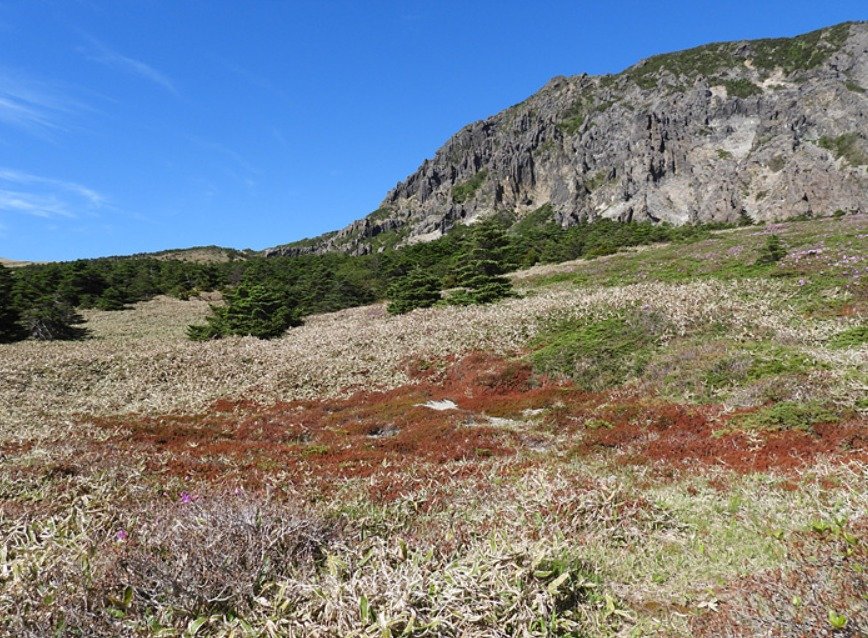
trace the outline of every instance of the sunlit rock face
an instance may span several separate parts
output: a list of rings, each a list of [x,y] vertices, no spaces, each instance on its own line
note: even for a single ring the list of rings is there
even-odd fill
[[[470,223],[482,216],[503,211],[521,215],[549,203],[555,220],[565,226],[603,217],[624,221],[711,222],[762,221],[868,210],[868,22],[843,24],[793,38],[712,44],[694,49],[652,57],[616,75],[557,77],[523,102],[485,120],[467,125],[386,196],[378,210],[333,234],[269,250],[270,255],[340,250],[360,254],[438,237],[458,223]]]

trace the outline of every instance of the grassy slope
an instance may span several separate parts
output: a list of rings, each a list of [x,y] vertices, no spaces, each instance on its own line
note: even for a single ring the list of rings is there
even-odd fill
[[[436,308],[388,318],[380,305],[316,317],[274,342],[238,339],[202,344],[185,342],[182,328],[207,312],[207,303],[158,299],[123,313],[87,313],[96,339],[85,344],[19,343],[0,348],[0,630],[12,635],[45,635],[64,623],[69,636],[77,625],[94,634],[239,635],[395,636],[816,635],[856,635],[868,627],[864,604],[866,547],[865,346],[867,218],[860,216],[726,231],[697,243],[644,248],[590,261],[539,267],[515,275],[525,297],[482,308]],[[788,255],[775,264],[755,264],[769,233],[780,235]],[[451,399],[458,409],[440,413],[417,405],[431,399]]]

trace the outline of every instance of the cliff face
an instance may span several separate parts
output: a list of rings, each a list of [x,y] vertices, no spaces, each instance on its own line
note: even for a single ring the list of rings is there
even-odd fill
[[[868,203],[868,22],[843,24],[793,38],[712,44],[686,51],[651,57],[617,75],[556,77],[524,102],[461,130],[415,172],[389,192],[377,211],[340,231],[312,240],[269,250],[269,255],[342,250],[360,254],[387,246],[436,238],[453,226],[500,210],[521,214],[548,203],[563,226],[603,217],[620,220],[685,222],[734,221],[745,215],[757,221],[777,220],[805,214],[829,214],[837,210],[866,211]]]

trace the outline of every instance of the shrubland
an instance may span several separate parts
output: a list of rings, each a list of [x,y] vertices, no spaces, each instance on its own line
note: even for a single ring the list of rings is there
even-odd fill
[[[653,636],[857,636],[865,632],[866,491],[866,241],[868,217],[853,216],[733,229],[680,229],[673,243],[637,246],[602,256],[592,226],[560,237],[573,261],[536,265],[507,275],[517,295],[485,305],[436,305],[393,316],[379,303],[306,316],[305,323],[267,342],[246,335],[190,343],[184,328],[209,316],[208,302],[160,295],[118,311],[82,308],[87,341],[0,343],[0,633],[12,636]],[[441,244],[364,258],[402,261],[410,254],[447,256],[450,236]],[[444,286],[457,286],[454,268],[430,266]],[[660,233],[640,226],[623,233]],[[528,255],[513,249],[514,264]]]

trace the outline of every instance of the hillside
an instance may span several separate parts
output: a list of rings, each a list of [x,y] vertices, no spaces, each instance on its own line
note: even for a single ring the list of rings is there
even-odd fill
[[[23,261],[8,259],[0,257],[0,265],[11,268],[24,266],[34,262]]]
[[[153,258],[161,260],[175,260],[196,263],[223,263],[246,259],[259,253],[249,249],[241,250],[216,246],[199,246],[181,249],[171,249],[150,253],[142,253],[132,256],[138,258]]]
[[[455,225],[501,210],[520,215],[550,203],[555,219],[564,226],[602,217],[625,221],[734,222],[745,216],[757,221],[781,220],[797,216],[866,211],[868,200],[868,22],[842,24],[793,38],[719,43],[649,58],[616,75],[556,77],[527,100],[459,131],[429,160],[387,194],[377,211],[337,232],[271,249],[266,254],[295,254],[339,250],[359,254],[437,237]]]
[[[82,310],[93,337],[86,341],[0,343],[0,636],[313,636],[325,638],[421,637],[728,636],[860,636],[867,630],[865,562],[868,558],[868,460],[865,389],[868,381],[867,215],[859,214],[710,232],[596,258],[534,267],[511,275],[521,296],[486,306],[436,307],[390,317],[381,303],[313,316],[272,342],[235,337],[198,344],[185,339],[185,327],[208,313],[207,302],[158,297],[125,311]],[[771,237],[779,237],[783,253],[766,260]]]

